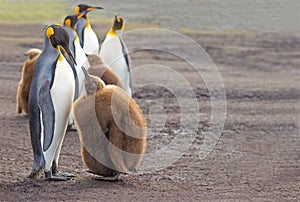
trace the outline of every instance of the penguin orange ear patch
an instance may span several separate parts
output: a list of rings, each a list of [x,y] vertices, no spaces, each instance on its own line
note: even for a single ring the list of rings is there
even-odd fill
[[[65,24],[69,27],[71,27],[71,20],[70,19],[66,19],[65,22]]]
[[[80,12],[80,7],[78,5],[75,9],[75,14],[79,14]]]
[[[49,40],[50,36],[52,36],[54,34],[54,30],[53,27],[49,27],[46,31],[46,35]]]

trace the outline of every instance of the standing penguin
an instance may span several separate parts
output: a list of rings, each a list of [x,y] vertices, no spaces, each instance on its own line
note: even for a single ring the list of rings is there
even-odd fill
[[[147,126],[144,116],[139,107],[133,99],[128,96],[124,90],[114,85],[105,85],[103,81],[98,77],[92,76],[83,68],[86,78],[86,84],[85,86],[87,94],[79,98],[74,105],[74,116],[81,142],[82,147],[81,149],[83,161],[92,173],[103,176],[108,180],[117,180],[120,173],[124,173],[135,172],[140,164],[146,149],[146,130]]]
[[[90,24],[87,14],[90,11],[98,9],[104,9],[101,7],[97,7],[91,6],[84,4],[79,4],[75,9],[75,13],[78,14],[84,12],[85,12],[81,19],[79,19],[77,24],[76,31],[79,37],[80,43],[86,54],[98,54],[99,50],[99,41],[97,36]]]
[[[76,63],[69,49],[69,39],[67,31],[61,25],[50,25],[44,29],[44,48],[36,63],[30,90],[29,99],[29,126],[34,157],[33,167],[29,177],[34,178],[44,169],[45,177],[48,180],[66,180],[70,177],[74,177],[74,175],[57,171],[59,157],[62,144],[64,138],[68,120],[74,97],[76,73],[74,69],[73,63]],[[67,54],[68,58],[64,58]]]
[[[84,93],[84,75],[81,69],[82,65],[83,66],[87,69],[91,68],[87,58],[87,57],[83,49],[80,44],[78,36],[75,30],[75,27],[78,20],[79,19],[85,14],[83,13],[79,13],[81,14],[74,15],[70,15],[65,18],[63,26],[67,31],[69,35],[69,47],[71,52],[74,56],[77,65],[75,65],[77,75],[78,85],[77,87],[76,85],[76,91],[74,100],[75,100]],[[76,126],[74,124],[73,115],[73,111],[72,109],[70,116],[68,126],[68,130],[76,130]]]
[[[28,50],[25,54],[25,55],[29,57],[27,59],[24,63],[22,73],[22,77],[19,83],[17,93],[17,103],[16,107],[18,114],[22,113],[22,109],[27,115],[28,113],[28,100],[30,88],[31,83],[34,70],[34,67],[37,60],[42,51],[39,49],[33,48]]]
[[[121,37],[122,32],[124,29],[125,24],[122,18],[121,18],[116,15],[115,14],[115,18],[113,26],[109,32],[108,32],[104,41],[101,46],[100,53],[100,55],[104,61],[104,63],[108,64],[113,70],[119,78],[121,81],[127,93],[131,98],[132,94],[132,88],[130,64],[129,58],[128,54],[127,49]]]

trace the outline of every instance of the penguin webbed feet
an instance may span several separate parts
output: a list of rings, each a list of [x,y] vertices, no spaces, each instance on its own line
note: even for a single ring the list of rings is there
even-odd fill
[[[115,175],[111,176],[102,176],[99,175],[91,178],[94,180],[103,181],[105,181],[111,182],[118,181],[120,180],[119,175],[120,177],[120,173],[116,173]]]
[[[56,176],[52,175],[52,172],[50,171],[46,172],[45,173],[45,179],[49,181],[66,181],[70,179],[70,178],[65,177],[61,176]]]
[[[111,182],[115,181],[119,181],[120,179],[119,180],[120,173],[116,171],[114,172],[113,172],[112,176],[103,176],[96,173],[88,169],[85,171],[94,175],[92,178],[94,180],[103,181],[107,181]]]
[[[72,131],[77,132],[77,128],[75,124],[73,122],[72,124],[68,124],[66,132],[67,131]]]
[[[55,173],[53,173],[53,176],[62,177],[68,178],[68,179],[76,177],[74,174],[65,172],[58,171]]]
[[[57,165],[54,161],[52,167],[52,175],[56,177],[59,177],[72,178],[76,177],[74,174],[65,172],[62,172],[57,169]]]

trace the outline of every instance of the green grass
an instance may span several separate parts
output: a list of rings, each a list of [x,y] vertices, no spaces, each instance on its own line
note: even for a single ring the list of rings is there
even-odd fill
[[[29,1],[4,0],[0,0],[0,22],[13,23],[23,23],[40,22],[51,21],[60,22],[66,14],[66,12],[69,6],[65,1],[52,0],[40,1],[35,0]]]
[[[0,0],[0,23],[10,23],[14,24],[37,23],[50,24],[55,23],[62,24],[65,16],[70,14],[74,14],[75,4],[69,3],[65,0],[25,0]],[[92,25],[101,25],[101,27],[104,27],[104,31],[106,31],[112,26],[114,15],[109,14],[102,11],[97,11],[91,12],[88,16],[90,20]],[[138,28],[153,27],[159,27],[159,25],[153,24],[148,24],[135,22],[131,22],[127,24],[125,30],[130,30]]]

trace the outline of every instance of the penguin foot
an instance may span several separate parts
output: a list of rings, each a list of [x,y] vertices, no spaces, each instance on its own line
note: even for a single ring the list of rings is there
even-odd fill
[[[53,173],[53,176],[62,177],[69,178],[73,178],[77,176],[71,173],[57,171],[54,175]]]
[[[135,168],[132,168],[128,170],[131,171],[133,173],[137,173],[139,171]]]
[[[92,177],[92,179],[102,181],[109,181],[107,182],[119,181],[120,172],[119,174],[118,172],[115,176],[111,176],[107,177],[102,176]]]
[[[57,163],[55,162],[53,162],[51,170],[52,170],[52,175],[58,177],[62,177],[71,178],[76,177],[75,175],[70,173],[62,172],[58,170]]]
[[[51,172],[52,171],[47,171],[49,172],[45,172],[45,179],[49,181],[66,181],[70,179],[70,178],[59,176],[53,176]]]
[[[67,127],[67,131],[72,131],[76,132],[77,130],[77,128],[75,124],[69,124]]]
[[[86,172],[96,175],[98,174],[94,172],[88,169],[87,168]]]

